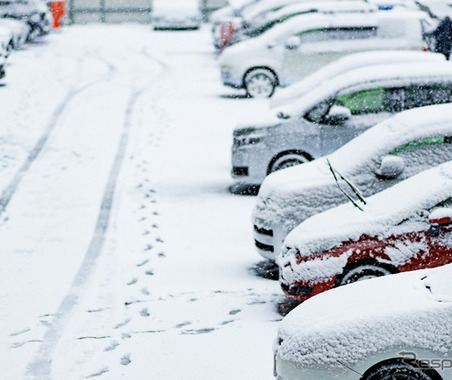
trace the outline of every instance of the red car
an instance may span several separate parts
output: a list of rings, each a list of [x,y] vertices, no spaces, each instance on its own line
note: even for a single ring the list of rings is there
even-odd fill
[[[357,200],[314,216],[301,224],[289,234],[285,241],[284,249],[278,259],[281,286],[287,297],[300,302],[329,289],[358,281],[400,272],[436,267],[452,262],[452,161],[419,174],[367,199]]]

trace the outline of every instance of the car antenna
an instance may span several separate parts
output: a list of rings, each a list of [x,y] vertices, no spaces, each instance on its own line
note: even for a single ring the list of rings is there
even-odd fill
[[[364,212],[364,210],[351,198],[349,194],[348,194],[343,190],[339,184],[335,171],[332,166],[328,158],[326,161],[337,185],[340,190],[350,201],[353,205],[361,211]],[[338,173],[342,179],[348,183],[349,185],[350,183],[339,173]],[[363,198],[364,204],[366,204],[365,200]]]

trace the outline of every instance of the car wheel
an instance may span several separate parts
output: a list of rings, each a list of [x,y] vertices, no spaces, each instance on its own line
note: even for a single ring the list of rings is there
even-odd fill
[[[394,269],[380,265],[371,263],[364,263],[345,270],[336,285],[336,286],[340,286],[356,282],[373,278],[380,277],[396,273]]]
[[[378,364],[365,373],[361,379],[362,380],[403,380],[437,380],[439,377],[435,374],[433,370],[417,368],[415,364],[412,366],[399,361],[390,361]]]
[[[248,97],[260,98],[271,97],[275,90],[277,81],[275,76],[270,70],[266,69],[255,69],[246,74],[244,81],[245,86],[247,93]]]
[[[272,163],[269,172],[270,173],[287,168],[305,163],[309,161],[306,157],[300,154],[294,153],[290,153],[279,157]]]

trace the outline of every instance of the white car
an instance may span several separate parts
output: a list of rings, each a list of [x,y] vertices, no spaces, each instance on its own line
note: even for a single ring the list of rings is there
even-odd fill
[[[362,67],[373,65],[420,61],[432,62],[445,60],[444,54],[403,50],[383,50],[381,51],[372,51],[347,55],[326,65],[300,81],[278,91],[272,98],[269,105],[273,108],[285,106],[300,99],[304,95],[318,86],[324,81],[335,77],[350,70]]]
[[[276,25],[296,16],[309,13],[356,13],[373,12],[379,9],[375,6],[362,1],[320,1],[316,1],[303,1],[287,5],[276,11],[272,10],[259,15],[243,24],[241,28],[235,31],[233,36],[229,42],[229,46],[249,38],[254,38],[262,34]]]
[[[183,1],[160,2],[155,1],[153,6],[152,17],[152,23],[154,30],[198,30],[201,24],[201,15],[197,2]]]
[[[452,263],[439,268],[403,273],[356,283],[331,290],[310,299],[290,312],[280,324],[277,339],[274,344],[275,366],[274,374],[280,380],[329,380],[333,379],[350,380],[388,380],[395,379],[418,380],[452,380]]]
[[[31,40],[49,33],[51,29],[53,21],[52,16],[45,2],[38,0],[2,0],[0,3],[0,17],[16,19],[27,23],[30,29],[27,39]]]
[[[354,139],[330,155],[305,164],[280,171],[268,176],[260,190],[253,213],[254,233],[255,245],[260,255],[271,260],[275,260],[288,233],[309,217],[349,201],[337,185],[336,179],[349,194],[354,197],[351,187],[343,179],[334,177],[326,160],[327,158],[332,167],[353,183],[364,196],[370,196],[422,171],[452,159],[452,145],[448,136],[452,136],[452,104],[445,104],[418,108],[403,112],[378,124]],[[445,142],[439,145],[429,144],[440,140]],[[398,166],[394,166],[394,157],[398,160]]]
[[[7,59],[11,52],[14,47],[14,38],[12,30],[8,27],[0,25],[0,56],[2,56]]]
[[[237,88],[244,88],[250,97],[271,97],[277,86],[286,86],[299,80],[323,66],[349,53],[373,50],[402,49],[419,51],[427,47],[423,38],[422,21],[429,18],[425,12],[399,11],[383,12],[361,14],[304,14],[289,19],[257,37],[240,42],[224,50],[219,59],[223,84]]]
[[[0,27],[4,27],[10,29],[12,34],[13,48],[16,49],[20,48],[24,44],[26,43],[29,34],[31,30],[30,26],[26,22],[18,20],[7,18],[0,18]]]

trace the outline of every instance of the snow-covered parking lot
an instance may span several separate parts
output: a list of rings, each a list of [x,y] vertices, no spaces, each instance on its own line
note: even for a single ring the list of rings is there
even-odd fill
[[[237,99],[221,85],[219,69],[213,53],[209,26],[196,32],[152,32],[149,26],[133,25],[101,26],[72,26],[10,56],[4,86],[0,86],[0,263],[1,379],[197,379],[272,379],[272,345],[280,318],[275,306],[282,297],[278,283],[257,277],[249,269],[260,259],[253,247],[251,213],[255,198],[230,194],[230,152],[232,129],[245,118],[266,111],[268,100]]]

